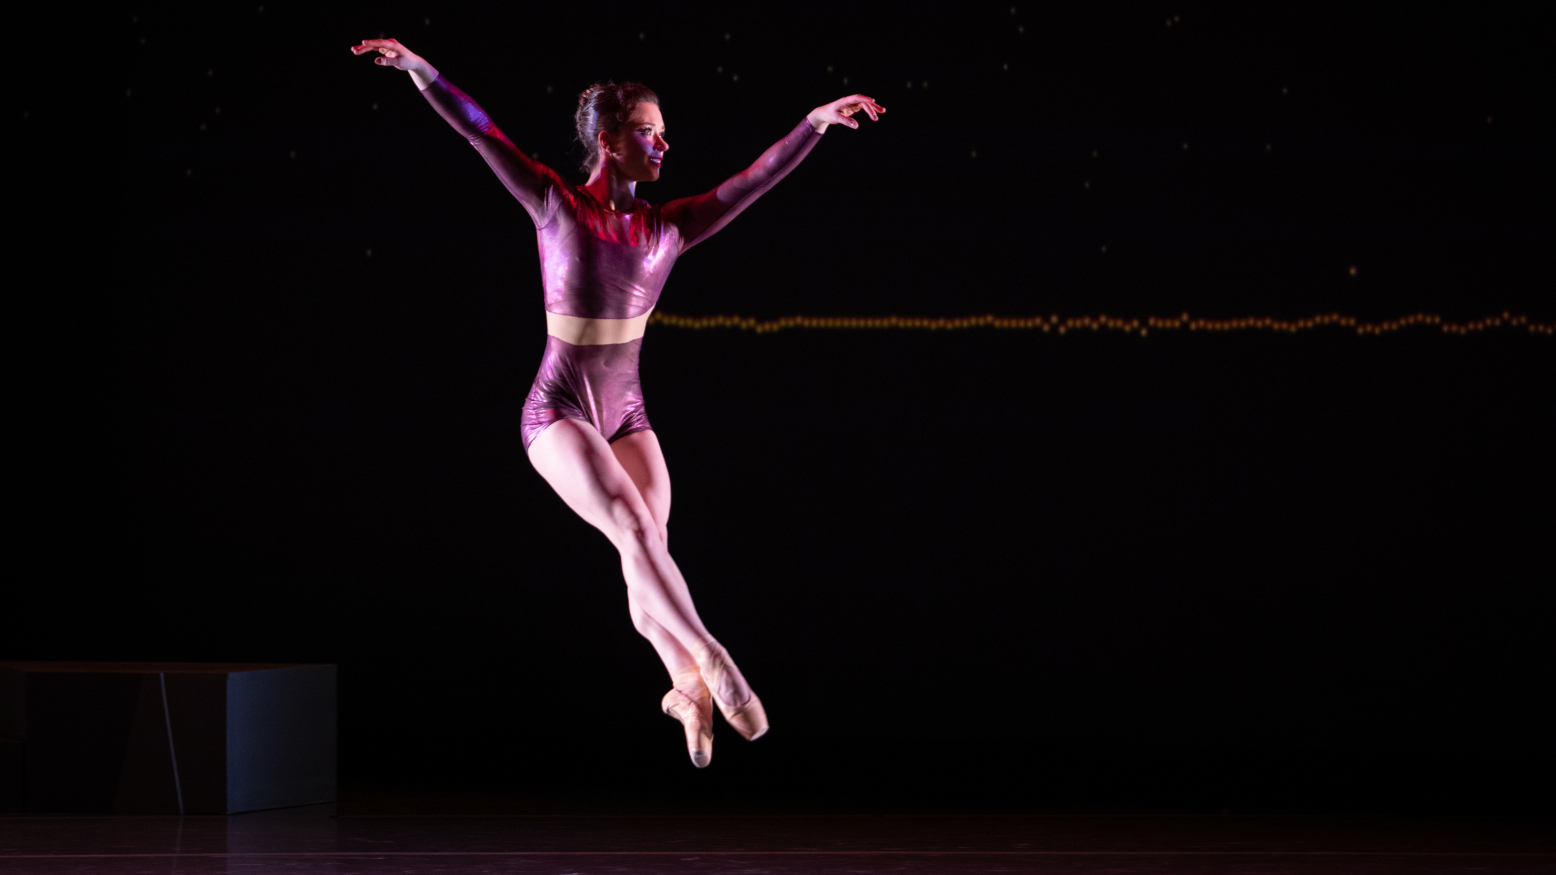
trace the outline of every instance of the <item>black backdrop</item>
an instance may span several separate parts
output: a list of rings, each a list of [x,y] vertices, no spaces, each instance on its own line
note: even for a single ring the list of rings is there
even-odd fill
[[[361,37],[395,35],[479,100],[514,141],[575,178],[571,97],[596,78],[640,78],[661,92],[672,148],[652,201],[704,190],[743,166],[812,106],[859,89],[890,107],[883,123],[831,132],[793,176],[678,266],[659,308],[675,315],[1282,317],[1339,312],[1368,322],[1427,312],[1458,323],[1504,313],[1552,323],[1551,42],[1532,10],[1449,3],[1371,11],[1130,3],[1061,13],[1017,3],[838,3],[733,9],[672,3],[388,4],[334,12],[284,2],[118,6],[96,82],[103,161],[122,195],[91,211],[108,228],[111,281],[54,295],[37,332],[70,353],[31,369],[44,481],[21,539],[35,557],[4,647],[6,658],[328,661],[341,664],[341,754],[348,784],[471,783],[506,790],[878,805],[1526,806],[1548,775],[1549,622],[1553,339],[1512,326],[1453,336],[1425,326],[1368,337],[1349,331],[1116,332],[650,329],[642,365],[650,412],[677,486],[670,542],[709,622],[765,697],[776,729],[757,746],[722,732],[709,773],[685,765],[676,726],[655,712],[663,673],[628,621],[618,567],[605,539],[571,516],[524,460],[516,416],[544,341],[538,274],[528,217],[401,75],[346,52]],[[20,155],[48,169],[79,108],[21,95]],[[29,196],[52,197],[46,171],[16,181]]]

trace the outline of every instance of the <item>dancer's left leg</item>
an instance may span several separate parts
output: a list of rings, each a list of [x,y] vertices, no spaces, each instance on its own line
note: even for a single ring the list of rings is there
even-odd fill
[[[697,642],[691,646],[704,650],[700,655],[691,653],[635,603],[629,590],[629,606],[636,627],[655,647],[677,687],[685,686],[706,689],[700,681],[706,680],[722,688],[710,691],[733,726],[747,738],[757,738],[767,730],[767,720],[759,702],[751,695],[749,707],[731,707],[731,703],[744,701],[743,696],[749,692],[736,672],[728,672],[719,667],[727,663],[727,653],[714,642]],[[670,501],[670,486],[668,472],[658,440],[650,429],[628,435],[611,443],[611,449],[638,489],[653,516],[662,543],[667,544],[667,524]],[[678,667],[694,664],[701,669],[701,678],[698,671]],[[694,756],[699,765],[706,764],[706,759],[699,760]],[[717,654],[709,653],[708,645],[712,646]]]
[[[693,655],[649,615],[629,589],[628,594],[629,610],[635,627],[654,647],[671,678],[672,688],[661,701],[662,710],[682,723],[691,760],[699,769],[710,765],[712,749],[712,719],[710,695]],[[652,430],[631,433],[611,443],[612,451],[637,488],[649,510],[663,544],[668,545],[667,525],[671,500],[670,480],[660,444]]]
[[[671,502],[671,483],[660,443],[652,429],[628,434],[611,443],[611,450],[636,486],[650,512],[662,542],[667,546],[667,525]],[[629,588],[628,598],[630,614],[635,627],[656,650],[672,680],[695,663],[692,655],[666,630],[650,617],[637,601]]]

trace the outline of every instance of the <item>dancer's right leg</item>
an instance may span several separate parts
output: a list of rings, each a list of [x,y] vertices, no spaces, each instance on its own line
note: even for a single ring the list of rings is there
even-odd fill
[[[618,550],[632,603],[688,652],[710,636],[697,614],[684,578],[668,553],[653,517],[634,483],[606,441],[590,423],[565,418],[550,425],[535,438],[528,450],[530,462],[570,508],[605,535]]]
[[[668,548],[668,525],[672,492],[669,474],[657,436],[651,429],[629,434],[609,443],[611,450],[635,485],[657,527],[661,542]],[[686,668],[695,664],[693,655],[652,619],[629,589],[629,610],[634,626],[640,634],[652,644],[673,681],[683,674]]]

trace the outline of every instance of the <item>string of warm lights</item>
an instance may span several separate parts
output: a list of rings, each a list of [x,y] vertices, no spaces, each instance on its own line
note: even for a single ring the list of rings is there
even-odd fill
[[[887,316],[881,317],[825,317],[791,316],[768,320],[729,315],[690,317],[655,311],[648,322],[679,328],[700,329],[726,328],[766,333],[789,329],[865,329],[958,330],[975,328],[1020,329],[1062,334],[1084,330],[1107,330],[1146,336],[1152,331],[1181,330],[1215,332],[1260,330],[1291,333],[1330,327],[1351,330],[1360,335],[1386,334],[1417,326],[1438,328],[1442,333],[1464,335],[1504,327],[1547,336],[1556,335],[1556,323],[1531,322],[1527,316],[1504,312],[1498,316],[1464,322],[1450,322],[1435,314],[1419,313],[1371,323],[1337,313],[1287,320],[1265,317],[1246,317],[1223,319],[1195,318],[1186,313],[1173,317],[1120,318],[1102,314],[1095,316],[1004,317],[985,315],[952,318]]]

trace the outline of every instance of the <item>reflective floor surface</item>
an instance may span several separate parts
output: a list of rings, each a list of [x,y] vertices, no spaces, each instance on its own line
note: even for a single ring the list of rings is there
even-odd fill
[[[107,875],[241,873],[360,873],[364,875],[456,873],[614,873],[1006,873],[1486,873],[1556,873],[1556,831],[1549,820],[1509,818],[1395,818],[1372,816],[931,815],[752,815],[620,813],[395,813],[416,805],[383,806],[363,814],[329,805],[222,817],[138,817],[63,815],[0,815],[0,871],[11,875],[103,872]],[[460,806],[433,806],[422,811],[460,811]]]

